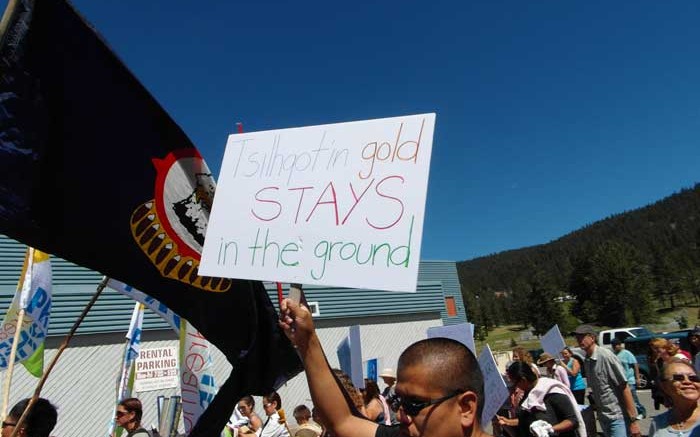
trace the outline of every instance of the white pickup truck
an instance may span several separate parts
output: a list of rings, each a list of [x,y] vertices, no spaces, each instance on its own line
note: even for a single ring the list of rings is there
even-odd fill
[[[624,328],[610,329],[601,331],[598,335],[598,345],[603,346],[608,348],[612,348],[611,343],[613,339],[617,338],[624,342],[625,339],[629,337],[636,337],[650,335],[654,333],[643,327],[626,327]]]

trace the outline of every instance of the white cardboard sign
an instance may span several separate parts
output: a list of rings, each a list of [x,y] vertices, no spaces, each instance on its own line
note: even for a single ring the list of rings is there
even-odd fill
[[[468,323],[462,323],[460,324],[427,328],[427,338],[433,338],[438,337],[449,338],[458,341],[468,347],[476,357],[476,349],[473,336],[474,330],[474,324]]]
[[[179,378],[178,365],[178,357],[177,348],[169,346],[149,349],[141,349],[136,360],[136,365],[134,385],[134,391],[140,392],[165,389],[178,387]]]
[[[554,357],[559,358],[561,352],[566,346],[565,342],[561,334],[557,324],[555,324],[541,339],[541,343],[543,351],[550,354]]]
[[[435,118],[435,113],[410,116],[231,135],[228,140],[205,240],[199,272],[202,276],[210,276],[415,292]]]
[[[499,371],[488,343],[483,349],[478,358],[478,362],[481,369],[484,381],[484,405],[481,420],[482,427],[486,427],[501,407],[508,397],[509,393],[507,386],[502,376]]]

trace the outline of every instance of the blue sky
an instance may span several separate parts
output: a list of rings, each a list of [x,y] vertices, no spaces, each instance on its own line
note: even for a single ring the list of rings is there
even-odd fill
[[[227,136],[238,121],[252,131],[432,112],[437,115],[421,258],[461,260],[549,241],[609,215],[649,204],[700,180],[700,48],[699,3],[691,2],[438,1],[320,2],[138,0],[101,1],[75,0],[74,4],[108,41],[114,50],[190,136],[217,175]]]

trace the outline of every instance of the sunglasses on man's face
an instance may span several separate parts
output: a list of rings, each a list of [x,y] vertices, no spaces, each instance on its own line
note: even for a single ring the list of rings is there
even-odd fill
[[[129,412],[125,411],[116,411],[116,417],[122,417]]]
[[[399,395],[395,394],[392,395],[387,399],[391,408],[394,412],[398,412],[400,408],[409,416],[414,417],[418,415],[426,407],[438,404],[454,397],[462,393],[462,391],[458,391],[438,399],[423,401],[415,399],[405,398]]]
[[[687,379],[689,381],[693,383],[697,383],[700,382],[700,377],[697,376],[699,375],[693,374],[675,373],[671,375],[671,377],[667,380],[675,382],[683,382]]]

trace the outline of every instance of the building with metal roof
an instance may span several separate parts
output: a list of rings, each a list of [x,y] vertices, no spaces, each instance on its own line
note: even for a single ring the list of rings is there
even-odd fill
[[[419,269],[418,287],[415,293],[402,293],[374,290],[311,286],[305,287],[305,294],[313,311],[318,333],[331,366],[339,367],[336,348],[347,335],[349,326],[360,325],[363,360],[378,358],[380,367],[395,367],[399,355],[410,344],[426,337],[427,328],[467,322],[455,263],[447,261],[421,261]],[[129,298],[111,289],[105,289],[78,329],[76,335],[57,363],[41,393],[59,408],[59,419],[54,434],[62,437],[106,434],[115,399],[115,389],[127,331],[134,304]],[[53,298],[45,361],[49,361],[95,291],[102,275],[52,256]],[[4,316],[15,293],[26,249],[23,245],[0,234],[0,313]],[[175,334],[157,314],[146,309],[143,323],[142,348],[177,346],[178,340]],[[297,404],[312,405],[303,372],[279,389],[284,408],[291,412]],[[10,407],[21,398],[31,396],[38,381],[21,366],[16,366],[11,386]],[[144,426],[156,423],[156,397],[178,395],[177,389],[137,393],[144,405]],[[231,366],[214,346],[212,355],[216,382],[221,385],[231,372]],[[272,284],[266,284],[271,300],[277,302],[276,287]],[[231,314],[231,336],[236,334],[236,314]],[[264,415],[261,405],[257,405],[258,413]],[[0,371],[0,377],[5,378],[5,371]]]

